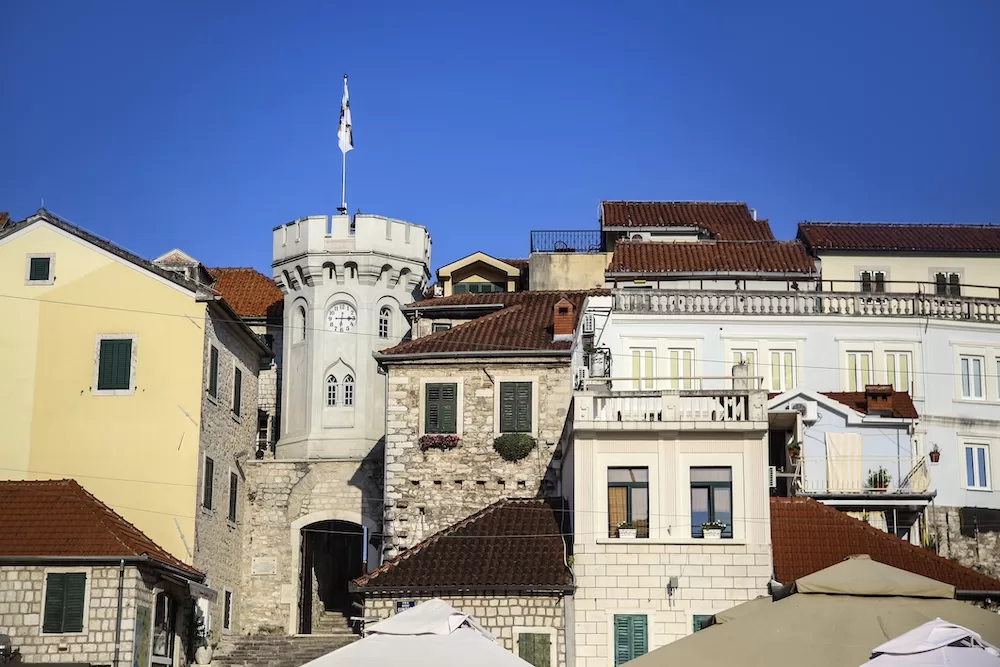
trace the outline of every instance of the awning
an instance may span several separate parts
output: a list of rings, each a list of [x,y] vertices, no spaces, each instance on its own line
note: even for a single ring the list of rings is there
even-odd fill
[[[202,584],[195,582],[188,582],[191,597],[195,599],[204,599],[210,602],[216,602],[219,593],[211,588]]]

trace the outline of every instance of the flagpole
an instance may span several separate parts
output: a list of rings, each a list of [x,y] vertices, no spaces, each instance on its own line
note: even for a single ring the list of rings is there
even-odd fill
[[[347,153],[343,151],[342,155],[343,159],[342,170],[342,203],[340,209],[342,213],[346,214],[347,210],[346,197],[346,157]]]
[[[346,191],[346,160],[347,152],[353,148],[353,143],[348,94],[348,75],[344,73],[344,93],[341,105],[341,113],[340,122],[338,128],[338,140],[342,153],[342,200],[340,210],[342,214],[347,214]]]

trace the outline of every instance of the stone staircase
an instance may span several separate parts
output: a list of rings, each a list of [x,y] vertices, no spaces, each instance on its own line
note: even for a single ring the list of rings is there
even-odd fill
[[[212,667],[297,667],[353,642],[360,638],[348,629],[345,624],[344,628],[335,634],[290,636],[264,635],[234,637],[220,644],[213,658]]]

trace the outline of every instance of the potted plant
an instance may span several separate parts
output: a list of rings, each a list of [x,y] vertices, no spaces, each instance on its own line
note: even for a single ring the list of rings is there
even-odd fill
[[[496,438],[493,445],[495,451],[506,461],[517,461],[527,457],[536,446],[537,443],[534,437],[527,433],[505,433]]]
[[[215,638],[214,630],[210,631],[207,628],[207,622],[201,610],[196,607],[196,627],[194,644],[195,646],[194,656],[196,665],[210,665],[212,662],[214,649],[218,643]]]
[[[877,470],[870,471],[865,485],[865,488],[877,493],[882,493],[886,492],[891,481],[892,477],[885,468],[880,466]]]
[[[701,524],[704,539],[721,539],[722,533],[728,525],[720,520],[712,520]]]
[[[635,539],[637,536],[637,529],[627,522],[623,522],[619,523],[617,529],[619,539]]]
[[[790,462],[794,464],[800,456],[801,452],[801,443],[797,442],[792,442],[787,445],[788,458]]]
[[[941,454],[939,449],[937,445],[935,444],[929,454],[930,461],[935,464],[939,462]]]
[[[421,451],[425,452],[429,449],[435,449],[448,450],[457,447],[460,442],[460,436],[453,434],[431,434],[422,435],[419,439],[419,444]]]

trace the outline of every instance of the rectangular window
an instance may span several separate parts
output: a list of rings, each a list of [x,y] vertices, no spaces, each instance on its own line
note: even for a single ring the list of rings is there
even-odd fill
[[[241,416],[242,390],[242,371],[237,367],[234,372],[233,403],[232,409],[234,414],[237,416]]]
[[[544,633],[522,633],[518,633],[517,642],[517,648],[519,657],[535,667],[554,667],[551,663],[551,635]]]
[[[693,632],[697,632],[703,629],[706,625],[713,617],[713,615],[709,615],[693,614]]]
[[[771,350],[771,390],[781,392],[790,390],[795,387],[795,352],[788,350]]]
[[[649,538],[649,483],[648,468],[608,468],[608,503],[609,537],[620,537],[619,530],[623,528],[636,530],[636,537]]]
[[[971,489],[991,489],[989,476],[990,468],[989,446],[985,444],[970,444],[965,446],[966,486]]]
[[[873,384],[872,377],[872,352],[847,352],[847,359],[848,383],[848,391],[854,392],[865,391],[866,386]]]
[[[968,399],[981,399],[984,397],[983,386],[983,371],[984,361],[983,357],[977,356],[962,355],[960,358],[960,366],[962,389],[962,397]]]
[[[428,383],[425,387],[425,433],[439,433],[452,434],[457,433],[457,383]]]
[[[86,585],[86,574],[81,572],[68,572],[64,573],[48,573],[46,579],[46,589],[44,606],[43,633],[68,633],[83,632]]]
[[[867,293],[885,293],[885,273],[881,271],[862,271],[860,275],[861,281],[861,291]]]
[[[451,324],[447,322],[433,322],[432,325],[432,333],[436,332],[449,330],[451,328]]]
[[[51,257],[31,257],[29,261],[29,282],[50,282]]]
[[[671,389],[693,389],[694,367],[694,349],[686,348],[670,348],[668,352],[669,374],[669,385]]]
[[[229,506],[228,521],[235,523],[237,519],[238,489],[239,480],[238,476],[235,472],[231,472],[230,475],[229,498]]]
[[[166,665],[173,665],[175,630],[175,605],[173,599],[163,591],[156,595],[155,602],[155,611],[153,627],[152,650],[153,664]]]
[[[231,629],[232,621],[233,599],[233,592],[225,589],[224,594],[223,625],[223,629],[227,630]]]
[[[502,283],[482,282],[462,282],[454,284],[453,294],[472,293],[485,293],[506,292],[506,285]]]
[[[259,363],[259,370],[263,371],[270,370],[272,362],[272,358],[268,357],[261,357]],[[273,352],[274,350],[274,336],[271,334],[263,334],[262,339],[267,348]]]
[[[214,485],[214,460],[209,457],[205,457],[204,464],[203,493],[202,502],[202,506],[207,509],[212,509],[213,505]]]
[[[501,433],[514,432],[528,433],[532,431],[532,382],[500,382],[500,429]]]
[[[950,273],[940,272],[935,274],[935,292],[937,296],[948,296],[957,297],[961,296],[961,276],[957,273]]]
[[[648,640],[647,633],[647,617],[643,615],[616,615],[614,617],[614,663],[616,667],[647,653]]]
[[[886,352],[886,371],[888,383],[892,385],[896,391],[911,391],[911,378],[912,358],[909,352],[891,352]]]
[[[258,413],[257,436],[257,446],[258,450],[263,450],[267,448],[270,443],[269,432],[269,416],[267,412],[259,409]]]
[[[746,363],[748,370],[748,377],[753,378],[757,376],[757,350],[733,350],[733,360],[734,364]],[[756,389],[757,385],[751,385]]]
[[[692,537],[703,537],[702,524],[713,521],[719,521],[726,524],[721,536],[730,538],[733,536],[732,475],[732,467],[691,467],[690,472]]]
[[[631,348],[633,389],[637,390],[650,389],[654,389],[655,367],[655,351],[651,348]]]
[[[98,390],[127,390],[131,388],[131,361],[132,339],[102,339],[100,343],[99,353]]]
[[[209,395],[217,398],[218,394],[219,351],[214,345],[210,349],[210,362],[209,367],[208,390]]]

